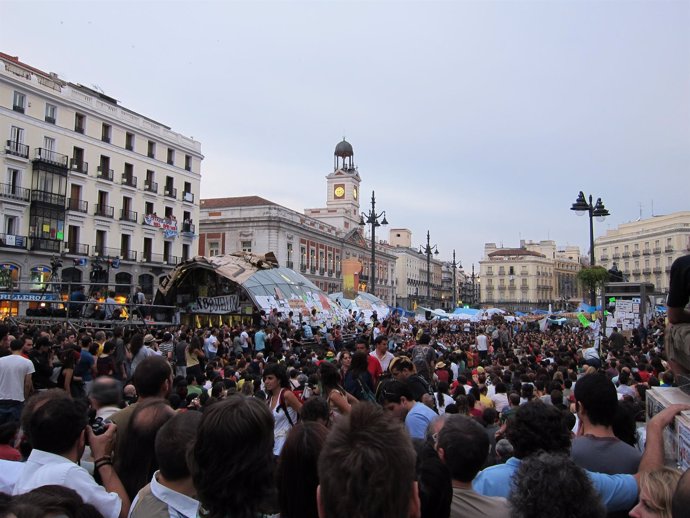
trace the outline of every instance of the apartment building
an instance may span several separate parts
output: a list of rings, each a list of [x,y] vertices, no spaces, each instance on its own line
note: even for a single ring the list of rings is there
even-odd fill
[[[669,276],[672,263],[676,258],[690,253],[690,210],[653,217],[623,224],[595,240],[595,256],[599,265],[611,269],[614,263],[628,281],[654,283],[656,293],[667,294],[669,285]]]
[[[62,80],[56,74],[44,72],[0,52],[0,126],[6,135],[0,161],[0,291],[14,291],[13,299],[31,301],[31,293],[43,290],[52,273],[51,259],[58,258],[62,261],[61,279],[66,282],[97,282],[114,287],[125,296],[130,284],[141,284],[147,295],[152,295],[161,277],[176,264],[194,254],[202,156],[200,143],[173,131],[168,127],[122,106],[114,98],[94,89]],[[19,311],[19,302],[5,303],[0,309],[5,314]]]

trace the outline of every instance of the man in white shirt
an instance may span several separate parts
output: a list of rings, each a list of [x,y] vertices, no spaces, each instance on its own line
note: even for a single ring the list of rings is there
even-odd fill
[[[113,467],[110,455],[113,448],[116,426],[111,424],[103,435],[96,436],[87,425],[86,413],[79,403],[69,398],[57,398],[49,400],[34,410],[29,419],[28,436],[33,449],[13,490],[14,495],[23,494],[44,485],[61,485],[76,491],[86,503],[92,504],[107,518],[127,518],[130,502],[126,492]],[[84,451],[87,434],[90,447],[95,460],[94,465],[100,476],[103,485],[98,485],[88,471],[77,464]]]
[[[476,347],[479,354],[480,360],[486,360],[488,353],[488,338],[486,334],[482,333],[476,335]]]
[[[369,354],[376,358],[380,362],[382,370],[385,373],[394,357],[394,355],[388,351],[388,347],[387,345],[388,341],[387,336],[383,334],[380,334],[375,338],[374,343],[375,349]]]
[[[10,342],[11,355],[0,358],[0,424],[12,421],[19,421],[25,399],[30,395],[33,389],[32,380],[32,375],[35,371],[34,363],[22,356],[24,344],[24,339],[15,339]]]

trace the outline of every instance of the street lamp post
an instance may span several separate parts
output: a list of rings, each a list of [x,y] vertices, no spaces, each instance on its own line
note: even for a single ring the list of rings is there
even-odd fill
[[[453,312],[457,306],[457,294],[456,275],[456,271],[459,265],[461,268],[461,264],[456,262],[456,257],[455,250],[453,250],[453,260],[451,265],[453,269],[452,274],[452,284],[453,288],[452,303]]]
[[[386,217],[385,210],[377,214],[375,208],[375,192],[372,190],[371,204],[371,208],[368,213],[361,213],[359,225],[364,226],[368,224],[371,225],[371,259],[369,281],[369,293],[375,295],[375,289],[376,275],[375,271],[376,267],[375,253],[375,229],[379,226],[388,224]],[[379,222],[379,218],[383,219]]]
[[[431,306],[431,274],[430,276],[431,258],[432,254],[438,255],[439,253],[438,249],[436,244],[430,246],[430,233],[428,230],[427,233],[426,246],[420,246],[419,252],[420,256],[422,254],[426,255],[427,269],[427,304]]]
[[[588,197],[588,202],[582,190],[580,191],[578,197],[570,208],[579,215],[589,214],[590,248],[590,266],[595,266],[594,241],[594,235],[593,218],[596,217],[598,221],[602,221],[611,214],[605,207],[600,197],[594,205],[591,193]],[[592,306],[596,306],[596,295],[593,287],[590,293],[590,301]]]

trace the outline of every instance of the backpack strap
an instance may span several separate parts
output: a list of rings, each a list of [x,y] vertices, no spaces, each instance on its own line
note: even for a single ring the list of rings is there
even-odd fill
[[[278,409],[282,409],[285,414],[290,425],[292,428],[294,425],[294,423],[289,413],[288,408],[285,402],[285,398],[284,394],[287,389],[281,389],[279,396]]]

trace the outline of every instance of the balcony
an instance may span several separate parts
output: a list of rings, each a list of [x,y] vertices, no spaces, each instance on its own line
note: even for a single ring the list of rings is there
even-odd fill
[[[0,234],[0,247],[7,248],[26,249],[27,243],[27,236],[22,236],[10,234],[6,234],[2,233],[4,234]]]
[[[609,257],[607,254],[604,254],[600,256],[600,261],[608,261]]]
[[[78,133],[83,134],[85,133],[85,128],[83,124],[75,124],[75,126],[74,131]]]
[[[306,273],[307,268],[305,264],[300,264],[300,272],[305,273]]]
[[[488,285],[487,287],[486,285],[486,290],[488,291],[492,291],[494,290],[494,286]]]
[[[150,192],[152,193],[157,194],[158,190],[158,186],[157,182],[150,181],[146,181],[144,185],[144,191]]]
[[[71,171],[83,174],[88,174],[88,163],[82,160],[78,160],[73,158],[70,161],[70,169]]]
[[[93,248],[93,255],[102,257],[107,258],[119,258],[121,254],[119,248],[107,247],[100,245],[95,245]]]
[[[120,256],[122,260],[129,261],[136,261],[137,259],[137,252],[133,250],[120,249]]]
[[[487,271],[485,275],[488,276],[493,276],[493,272],[491,271]]]
[[[45,251],[55,253],[60,253],[62,245],[62,241],[40,238],[31,238],[31,250],[38,251]]]
[[[113,218],[114,216],[114,207],[108,205],[100,204],[96,204],[95,207],[94,215],[102,217]]]
[[[137,186],[137,177],[131,174],[125,174],[123,173],[121,180],[121,184],[125,186],[136,188]]]
[[[667,245],[665,248],[665,252],[668,253],[670,253],[674,251],[674,247],[672,246]]]
[[[653,249],[653,253],[656,255],[661,254],[662,250],[661,247],[654,247]]]
[[[166,186],[164,190],[164,196],[176,199],[177,195],[177,189],[171,186]]]
[[[13,111],[24,114],[25,113],[25,109],[24,106],[20,105],[13,105]]]
[[[27,202],[30,200],[30,190],[28,189],[9,184],[4,184],[0,183],[0,197],[3,198],[10,199]]]
[[[147,257],[145,257],[145,261],[147,262],[156,263],[164,263],[164,258],[163,254],[157,254],[149,253]]]
[[[89,245],[87,244],[76,243],[70,242],[65,243],[65,250],[64,250],[66,254],[88,256],[89,252]]]
[[[97,167],[97,178],[104,180],[107,180],[112,182],[114,177],[114,171],[105,167],[101,165]]]
[[[651,255],[651,249],[647,248],[645,249],[644,249],[642,253],[644,256],[648,256]]]
[[[79,212],[84,213],[88,213],[88,201],[82,200],[75,198],[68,198],[67,201],[67,210]]]
[[[671,269],[671,265],[667,265],[665,268],[665,272],[668,273],[670,273]]]
[[[137,223],[138,214],[137,212],[123,209],[121,209],[120,216],[120,220],[123,221],[133,222]]]
[[[36,148],[34,155],[34,161],[39,162],[45,163],[61,167],[68,168],[69,156],[61,154],[54,151],[43,148]]]
[[[641,272],[642,271],[638,268],[634,268],[633,270],[632,268],[632,275],[635,276],[640,276]]]
[[[172,255],[167,255],[163,254],[163,258],[162,262],[165,264],[170,265],[175,265],[179,264],[180,260],[180,257]]]
[[[185,191],[183,194],[182,200],[183,202],[194,203],[194,194],[190,192]]]
[[[635,250],[632,252],[632,256],[635,257],[639,257],[641,254],[639,250]]]
[[[195,232],[195,225],[191,223],[183,223],[182,227],[181,228],[181,233],[184,234],[189,234],[193,235]]]
[[[53,117],[46,115],[45,117],[45,121],[51,124],[56,124],[56,119]]]
[[[655,275],[656,273],[657,275],[662,273],[662,268],[660,267],[654,267],[653,271]]]
[[[630,252],[623,252],[622,257],[622,258],[626,259],[631,257],[631,256]]]
[[[612,255],[612,259],[614,260],[618,260],[621,259],[621,254],[619,253],[613,253]]]
[[[6,141],[5,152],[6,154],[23,158],[28,160],[29,154],[29,146],[16,141],[8,140]]]
[[[31,201],[45,204],[50,205],[58,206],[64,210],[66,197],[65,196],[49,192],[36,190],[31,190]]]
[[[648,267],[644,268],[643,267],[642,273],[645,275],[651,275],[652,269]]]

